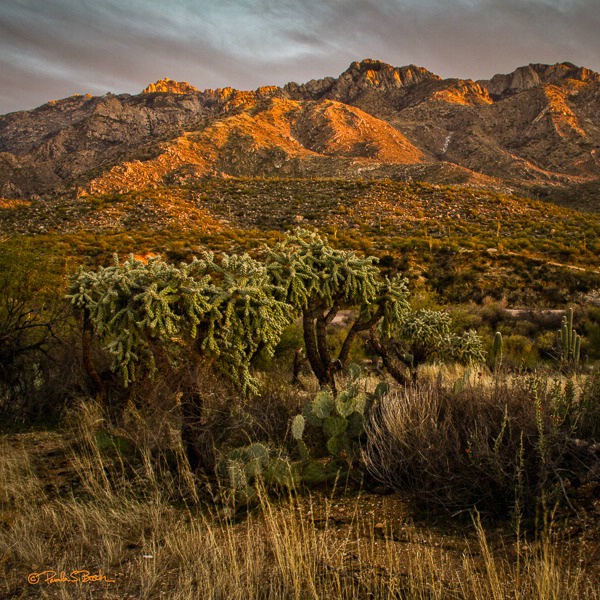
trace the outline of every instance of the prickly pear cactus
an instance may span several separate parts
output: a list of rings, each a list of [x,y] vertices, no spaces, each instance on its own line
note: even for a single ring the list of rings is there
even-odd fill
[[[292,435],[297,442],[300,455],[305,462],[311,461],[308,449],[303,439],[306,425],[321,431],[326,447],[312,449],[318,454],[323,454],[324,449],[333,459],[343,459],[349,466],[358,460],[360,439],[364,431],[364,425],[365,415],[371,402],[382,398],[389,391],[388,383],[380,383],[373,393],[367,393],[362,389],[360,380],[361,370],[358,365],[350,365],[349,370],[349,382],[345,389],[339,392],[334,399],[330,391],[322,391],[310,402],[305,407],[303,414],[295,417],[292,422]],[[319,467],[313,466],[311,470],[312,475],[319,471]]]
[[[253,485],[257,479],[264,477],[272,459],[270,449],[262,444],[256,443],[246,447],[233,449],[221,460],[218,466],[218,472],[225,482],[227,481],[232,501],[246,504],[252,502],[257,495]]]
[[[299,463],[290,461],[286,456],[276,456],[268,463],[264,476],[264,481],[269,485],[277,488],[292,489],[300,483],[301,477],[300,475],[301,467]]]
[[[316,484],[331,478],[331,467],[327,465],[321,465],[310,457],[308,450],[302,440],[298,440],[299,446],[304,448],[300,461],[291,459],[285,451],[272,449],[260,443],[255,443],[248,446],[231,450],[218,464],[218,472],[222,482],[226,482],[224,499],[234,505],[248,505],[258,501],[257,484],[264,485],[267,490],[290,490],[295,488],[301,483]]]
[[[324,419],[330,416],[334,409],[334,400],[330,391],[321,391],[311,403],[312,414],[318,419]]]
[[[456,380],[453,386],[453,393],[457,395],[461,393],[470,380],[471,374],[471,370],[467,367],[462,375],[463,376]]]
[[[292,435],[294,439],[298,441],[302,440],[302,437],[304,432],[306,421],[303,415],[299,415],[301,414],[295,416],[292,422]]]

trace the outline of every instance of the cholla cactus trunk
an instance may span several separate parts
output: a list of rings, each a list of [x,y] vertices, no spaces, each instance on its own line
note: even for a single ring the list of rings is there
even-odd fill
[[[205,460],[199,440],[199,434],[203,412],[203,400],[201,394],[197,391],[190,391],[183,393],[181,401],[182,416],[181,439],[191,471],[195,471],[200,467],[208,471],[212,471],[213,466],[210,461]]]
[[[312,315],[311,311],[303,310],[303,333],[307,358],[310,365],[321,387],[325,387],[332,384],[328,373],[331,360],[327,361],[327,356],[323,357],[320,352],[318,343],[314,316]]]
[[[93,363],[91,346],[92,342],[93,329],[90,317],[89,309],[87,307],[83,309],[82,322],[82,350],[83,366],[93,385],[94,386],[93,393],[102,399],[104,395],[104,388],[102,380]]]

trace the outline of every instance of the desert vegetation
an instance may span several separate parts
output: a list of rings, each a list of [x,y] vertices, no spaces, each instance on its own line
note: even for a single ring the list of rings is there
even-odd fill
[[[600,287],[600,221],[598,215],[560,208],[550,203],[473,188],[393,181],[253,179],[206,179],[184,186],[75,198],[63,197],[16,203],[0,201],[0,232],[17,243],[25,238],[48,254],[93,266],[109,264],[115,251],[122,257],[132,254],[159,253],[172,261],[188,260],[206,248],[216,252],[247,251],[254,255],[264,242],[272,246],[286,231],[298,226],[316,228],[328,235],[333,246],[378,257],[385,271],[405,273],[414,287],[422,281],[446,304],[483,301],[487,296],[516,305],[557,307],[572,302],[584,303],[584,297]]]
[[[597,222],[590,216],[583,250],[566,241],[579,225],[565,221],[554,228],[566,231],[559,249],[577,277],[573,282],[547,265],[555,250],[547,250],[539,208],[528,206],[541,238],[528,231],[526,211],[518,214],[523,240],[497,219],[493,206],[454,225],[454,236],[427,226],[427,208],[455,192],[411,183],[403,191],[422,213],[402,236],[387,228],[383,199],[375,211],[383,220],[362,229],[334,219],[322,231],[285,222],[258,231],[207,220],[207,228],[92,232],[48,232],[1,239],[0,344],[0,410],[3,424],[0,472],[0,551],[5,597],[211,598],[597,598],[600,573],[600,442],[600,310],[595,306]],[[544,293],[518,296],[535,300],[527,308],[509,309],[507,294],[490,294],[509,267],[526,279],[545,267]],[[396,184],[348,183],[351,200],[341,215],[369,203],[352,195],[393,189]],[[220,186],[218,194],[244,196],[274,182],[237,180]],[[78,199],[90,213],[123,199]],[[215,214],[218,193],[196,201]],[[553,284],[560,305],[544,310]],[[50,571],[65,572],[72,581],[48,581]],[[105,577],[82,583],[76,569]],[[253,218],[240,202],[241,218]],[[337,195],[345,184],[332,184]]]

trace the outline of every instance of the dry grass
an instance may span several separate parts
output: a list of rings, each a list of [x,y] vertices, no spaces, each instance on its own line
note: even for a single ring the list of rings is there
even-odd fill
[[[396,490],[411,492],[414,503],[458,513],[476,508],[492,515],[504,517],[517,513],[531,517],[542,508],[558,503],[572,507],[565,488],[571,486],[573,490],[585,484],[595,485],[598,459],[585,449],[592,448],[598,419],[597,405],[598,399],[592,379],[586,382],[532,375],[497,375],[467,371],[462,376],[457,368],[445,367],[436,381],[432,371],[422,371],[422,383],[393,390],[371,413],[363,455],[364,464],[375,478]]]
[[[486,532],[476,516],[472,533],[440,532],[412,522],[398,497],[332,492],[274,498],[259,487],[258,505],[247,513],[211,500],[202,485],[204,503],[188,495],[189,503],[171,502],[188,485],[193,486],[192,476],[180,463],[177,476],[165,473],[142,447],[135,465],[127,464],[120,454],[99,449],[97,431],[105,425],[102,412],[92,402],[78,408],[67,434],[10,436],[2,439],[0,455],[0,563],[2,571],[0,598],[139,598],[198,599],[308,598],[519,599],[600,598],[598,590],[580,555],[571,555],[549,525],[538,539],[526,543],[522,536],[499,536],[496,531]],[[102,574],[115,582],[75,583],[47,583],[45,574],[37,585],[28,583],[27,575],[51,570],[69,573],[79,568]],[[58,493],[47,476],[60,445],[68,463],[71,491]],[[45,440],[53,440],[53,452],[45,451]]]

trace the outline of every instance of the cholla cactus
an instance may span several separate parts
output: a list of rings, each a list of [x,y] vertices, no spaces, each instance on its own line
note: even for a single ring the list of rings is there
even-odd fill
[[[249,370],[250,359],[261,349],[272,355],[284,329],[290,323],[292,311],[289,305],[277,298],[281,293],[270,280],[265,266],[246,255],[226,255],[217,263],[212,254],[207,253],[199,263],[199,271],[210,278],[212,287],[209,299],[210,310],[205,317],[204,337],[198,344],[201,351],[218,358],[217,365],[244,393],[256,391],[256,383]]]
[[[122,264],[116,259],[112,267],[91,271],[83,269],[72,279],[68,298],[83,314],[84,344],[84,359],[88,372],[100,389],[101,381],[93,368],[88,345],[92,329],[103,342],[113,357],[113,370],[121,372],[125,386],[146,373],[151,376],[156,369],[156,352],[173,362],[185,360],[193,362],[203,356],[212,358],[216,367],[235,383],[244,395],[257,389],[257,383],[250,370],[250,360],[261,348],[272,353],[291,317],[291,308],[277,297],[281,295],[270,280],[265,267],[248,256],[224,256],[219,262],[208,252],[199,260],[175,266],[156,258],[144,263],[131,257]],[[199,393],[189,392],[182,399],[182,438],[192,469],[202,462],[202,452],[195,423],[201,419],[202,399]]]
[[[378,324],[384,331],[390,331],[401,319],[408,306],[407,298],[408,292],[406,280],[401,278],[388,279],[381,276],[373,257],[360,256],[353,252],[334,249],[317,233],[297,229],[272,249],[266,249],[266,263],[271,279],[282,291],[282,299],[292,306],[297,313],[302,315],[307,360],[322,387],[328,386],[335,392],[335,374],[343,368],[347,362],[352,344],[359,332],[368,330]],[[330,355],[327,337],[329,327],[338,312],[350,308],[358,308],[358,315],[349,330],[336,357]]]
[[[169,342],[185,337],[195,338],[198,326],[210,309],[210,277],[196,272],[197,262],[178,267],[168,264],[157,258],[151,259],[147,264],[132,257],[120,264],[116,256],[113,266],[89,272],[83,268],[72,279],[68,297],[76,308],[81,309],[93,330],[104,341],[113,358],[113,370],[120,370],[126,386],[135,379],[140,365],[151,373],[155,370],[155,357],[153,343],[157,340]]]
[[[450,360],[462,363],[483,362],[485,358],[482,341],[476,332],[471,330],[458,335],[451,331],[452,321],[451,317],[447,312],[423,309],[406,313],[397,327],[393,329],[387,339],[377,329],[371,332],[371,346],[382,358],[385,366],[392,376],[403,384],[416,377],[418,367],[426,361],[433,359]]]
[[[155,355],[157,343],[169,358],[182,348],[216,358],[218,367],[245,392],[252,391],[256,386],[248,368],[250,359],[261,347],[272,353],[284,328],[289,322],[291,311],[285,303],[277,299],[274,287],[269,280],[265,267],[248,256],[225,256],[218,262],[207,252],[202,259],[174,266],[154,257],[147,264],[132,257],[120,264],[116,257],[114,266],[93,271],[80,270],[71,282],[69,298],[75,307],[83,310],[97,335],[104,341],[113,358],[113,369],[121,371],[125,385],[136,379],[137,371],[141,368],[152,373],[155,369]]]

